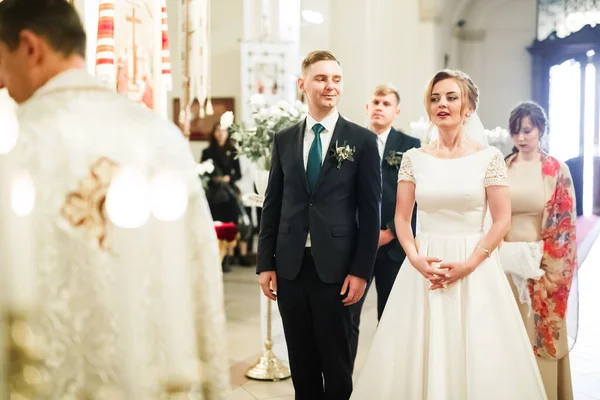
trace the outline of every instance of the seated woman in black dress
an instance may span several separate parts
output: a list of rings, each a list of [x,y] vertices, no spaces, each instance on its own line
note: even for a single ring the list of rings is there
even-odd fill
[[[202,151],[202,155],[201,162],[211,159],[215,168],[206,194],[212,216],[214,221],[238,223],[239,213],[239,205],[238,207],[239,193],[237,187],[234,183],[241,178],[241,170],[239,160],[235,158],[235,148],[231,140],[227,129],[222,129],[219,123],[215,123],[211,132],[209,147]],[[223,271],[229,272],[229,263],[233,254],[229,254],[225,259],[223,263]]]

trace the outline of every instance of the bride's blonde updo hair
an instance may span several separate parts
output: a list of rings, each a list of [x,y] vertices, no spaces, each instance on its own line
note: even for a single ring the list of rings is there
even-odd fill
[[[469,105],[473,113],[477,110],[479,99],[479,89],[471,78],[464,72],[457,70],[444,69],[436,73],[427,87],[425,95],[425,107],[429,116],[431,103],[432,102],[431,97],[435,85],[439,82],[448,79],[453,79],[459,86],[461,90],[461,113],[463,116],[465,110]]]

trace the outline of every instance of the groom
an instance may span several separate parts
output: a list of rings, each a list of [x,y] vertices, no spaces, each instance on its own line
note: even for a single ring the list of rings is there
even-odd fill
[[[259,241],[257,271],[264,295],[278,302],[288,348],[291,371],[297,400],[348,400],[352,391],[353,358],[351,350],[352,324],[351,306],[361,299],[372,273],[377,251],[380,227],[381,169],[376,137],[369,131],[341,117],[336,108],[343,87],[342,70],[334,55],[327,51],[313,51],[302,62],[302,76],[298,80],[299,89],[307,96],[309,112],[306,121],[275,134],[270,175],[263,208]]]

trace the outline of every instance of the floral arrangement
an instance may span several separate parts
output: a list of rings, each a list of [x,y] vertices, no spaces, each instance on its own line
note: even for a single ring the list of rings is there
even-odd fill
[[[500,127],[497,127],[488,131],[486,128],[485,132],[489,145],[496,147],[506,156],[512,153],[513,143],[510,136],[509,132],[507,130]]]
[[[307,106],[298,101],[294,106],[282,100],[275,105],[269,106],[262,95],[257,94],[251,97],[250,104],[252,111],[252,120],[248,123],[234,124],[233,112],[226,112],[221,118],[220,124],[222,128],[228,128],[233,142],[237,150],[237,157],[244,156],[266,170],[270,169],[273,138],[276,133],[301,121],[305,118],[307,111]]]

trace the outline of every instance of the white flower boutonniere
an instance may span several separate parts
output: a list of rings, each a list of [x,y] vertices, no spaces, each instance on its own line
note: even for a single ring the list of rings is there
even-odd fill
[[[336,140],[336,146],[333,150],[333,157],[335,157],[337,161],[337,169],[341,169],[342,164],[345,160],[352,162],[354,161],[354,154],[357,148],[351,147],[345,142],[341,147]]]
[[[401,164],[402,159],[404,152],[392,151],[390,151],[388,155],[385,159],[388,164],[388,165],[399,168]]]

